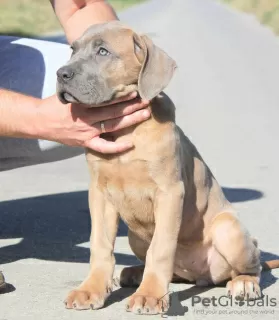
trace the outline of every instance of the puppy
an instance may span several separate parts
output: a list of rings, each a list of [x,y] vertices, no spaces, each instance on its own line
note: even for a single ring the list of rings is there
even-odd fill
[[[121,272],[121,282],[122,286],[139,285],[138,289],[129,299],[127,310],[139,314],[156,314],[166,311],[169,305],[168,288],[171,281],[178,278],[194,282],[198,285],[211,285],[227,281],[227,293],[235,298],[244,299],[255,299],[261,296],[259,284],[261,270],[260,253],[256,242],[240,222],[235,211],[224,195],[217,181],[195,147],[175,123],[175,108],[170,99],[162,92],[172,78],[176,64],[166,53],[152,43],[148,37],[139,35],[119,22],[111,22],[90,27],[82,37],[73,44],[73,54],[67,65],[58,70],[57,94],[63,103],[78,102],[92,107],[107,102],[136,90],[143,99],[150,100],[151,118],[142,124],[103,136],[116,141],[131,140],[135,147],[130,151],[114,155],[103,155],[90,150],[85,151],[91,176],[89,199],[92,224],[90,271],[88,276],[80,286],[69,294],[65,302],[67,308],[82,309],[100,309],[111,292],[115,261],[113,251],[120,216],[129,228],[128,236],[131,249],[145,265],[126,268]],[[279,267],[279,261],[265,262],[265,268]]]

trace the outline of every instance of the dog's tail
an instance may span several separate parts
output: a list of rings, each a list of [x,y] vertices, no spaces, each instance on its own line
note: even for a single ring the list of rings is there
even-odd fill
[[[279,268],[279,259],[277,260],[275,260],[265,261],[261,263],[262,269],[262,271],[268,271],[274,269]]]

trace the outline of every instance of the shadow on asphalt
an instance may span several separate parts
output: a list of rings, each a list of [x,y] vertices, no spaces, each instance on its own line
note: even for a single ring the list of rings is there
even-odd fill
[[[232,188],[224,187],[222,188],[225,195],[228,200],[233,203],[240,202],[256,200],[261,198],[265,196],[264,195],[263,192],[257,190],[244,188]]]
[[[261,278],[260,283],[261,288],[264,289],[270,286],[275,283],[278,279],[278,278],[273,275],[272,272],[273,271],[263,271],[262,274]],[[261,251],[261,261],[267,261],[272,260],[279,259],[279,257],[278,255],[263,251]]]
[[[76,245],[89,241],[90,231],[90,217],[88,209],[87,191],[68,193],[44,196],[10,201],[0,202],[0,239],[6,239],[23,238],[20,243],[6,247],[0,248],[0,265],[22,259],[31,258],[55,261],[78,262],[89,263],[90,250]],[[115,253],[117,264],[126,265],[132,265],[140,263],[135,256],[126,254]],[[118,232],[118,236],[127,236],[127,228],[121,220]]]
[[[123,300],[129,297],[135,292],[137,288],[133,287],[129,288],[119,288],[116,290],[112,292],[112,293],[106,301],[104,307],[107,307],[115,303],[121,302]]]
[[[7,263],[22,259],[31,258],[55,261],[78,262],[88,263],[90,253],[88,248],[84,248],[76,245],[89,241],[90,231],[90,217],[88,207],[87,191],[80,191],[78,192],[65,193],[8,201],[0,202],[0,239],[8,239],[23,238],[19,243],[5,247],[0,248],[0,264]],[[224,188],[225,194],[231,202],[247,201],[258,199],[264,195],[259,191],[247,189],[238,189]],[[138,264],[138,260],[132,255],[116,253],[116,260],[117,264],[126,265],[131,265]],[[118,237],[127,236],[127,226],[121,221],[118,232]]]

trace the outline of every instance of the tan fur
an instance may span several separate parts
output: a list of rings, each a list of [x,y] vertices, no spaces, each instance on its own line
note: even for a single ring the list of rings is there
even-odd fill
[[[89,276],[79,288],[71,293],[66,302],[67,307],[79,309],[90,307],[94,309],[102,307],[109,293],[112,280],[114,264],[113,251],[119,215],[129,227],[129,242],[133,251],[144,263],[144,267],[124,268],[121,277],[122,285],[141,284],[128,303],[127,310],[140,314],[152,314],[165,311],[168,306],[168,286],[173,277],[186,279],[202,285],[216,284],[232,279],[227,286],[228,293],[239,298],[254,299],[260,296],[259,281],[261,266],[257,245],[237,217],[235,210],[225,197],[218,183],[195,147],[175,123],[175,107],[165,94],[160,94],[153,99],[150,105],[152,116],[149,120],[139,125],[108,135],[115,141],[128,140],[134,142],[134,149],[119,155],[104,155],[88,150],[86,155],[91,177],[91,183],[89,200],[92,223],[91,248],[91,267]],[[147,54],[154,65],[158,56],[161,60],[160,65],[173,69],[173,64],[166,55],[161,54],[158,48],[152,49],[151,41],[135,35],[136,41],[146,45],[143,52],[135,54],[131,41],[131,32],[121,33],[121,44],[115,40],[120,37],[108,36],[111,32],[106,31],[100,33],[118,53],[122,64],[128,61],[132,80],[140,62],[142,71],[136,75],[145,79],[137,85],[145,87],[150,75],[144,73]],[[114,84],[117,92],[129,93],[129,86],[119,84],[122,75],[118,68],[114,73],[110,68],[110,81]],[[152,79],[159,82],[151,85],[157,90],[165,73],[171,77],[173,71],[169,70],[160,75],[160,68],[153,67]],[[146,87],[140,90],[148,95],[152,95],[152,90]],[[278,262],[266,263],[271,267],[278,267]],[[167,83],[170,79],[163,79]]]

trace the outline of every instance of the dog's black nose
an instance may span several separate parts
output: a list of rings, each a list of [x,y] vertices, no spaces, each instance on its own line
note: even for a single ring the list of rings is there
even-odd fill
[[[74,76],[74,71],[69,67],[66,66],[61,68],[57,71],[57,74],[58,78],[66,82],[73,78]]]

